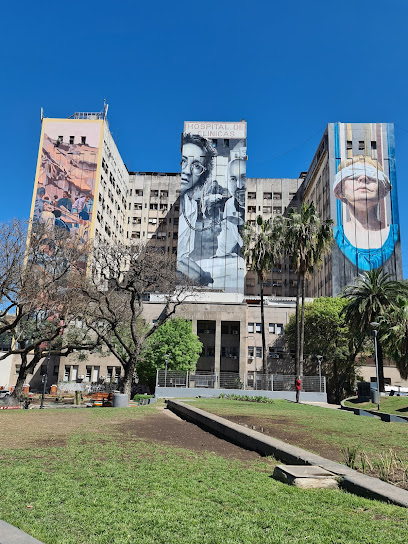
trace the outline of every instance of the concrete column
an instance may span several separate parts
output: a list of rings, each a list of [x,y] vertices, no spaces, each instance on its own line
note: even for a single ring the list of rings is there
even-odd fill
[[[216,387],[219,388],[220,366],[221,360],[221,322],[220,320],[216,320],[215,341],[215,373],[216,373],[218,377],[218,381],[217,382]]]
[[[246,373],[247,351],[247,321],[246,316],[240,320],[240,333],[239,356],[239,372],[241,381],[243,381],[244,375]]]

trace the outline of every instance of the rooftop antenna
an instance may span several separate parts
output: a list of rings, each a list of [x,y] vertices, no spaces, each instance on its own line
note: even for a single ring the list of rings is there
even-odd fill
[[[41,108],[41,115],[40,113],[41,117],[41,123],[44,117],[44,114],[42,106]]]
[[[108,109],[109,105],[107,103],[105,97],[104,99],[104,119],[108,118],[107,117]]]

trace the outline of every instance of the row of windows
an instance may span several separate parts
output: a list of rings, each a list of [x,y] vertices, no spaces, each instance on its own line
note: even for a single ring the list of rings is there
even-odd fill
[[[69,136],[69,144],[71,145],[75,144],[75,136]],[[85,145],[86,143],[86,136],[82,136],[80,137],[81,141],[81,144]],[[57,139],[59,143],[63,143],[63,137],[61,134]],[[79,143],[78,141],[77,143]]]
[[[268,332],[274,334],[280,335],[283,334],[283,324],[281,323],[269,323],[268,328]],[[258,323],[248,322],[248,333],[261,333],[262,331],[262,323]]]
[[[263,199],[266,200],[281,200],[282,198],[282,193],[274,192],[275,193],[269,192],[263,192]],[[250,199],[256,199],[258,193],[254,192],[248,192],[247,194],[247,198]],[[291,198],[294,198],[290,196],[294,193],[290,193],[289,196]]]
[[[275,207],[267,206],[263,206],[262,211],[265,214],[282,214],[282,208],[279,206],[273,206]],[[256,206],[250,205],[247,208],[248,213],[256,213]],[[259,205],[258,207],[258,211],[261,211],[261,207]]]
[[[147,232],[147,238],[150,239],[165,239],[166,237],[171,238],[171,237],[176,240],[178,239],[178,234],[177,232],[173,232],[173,236],[171,232],[169,232],[167,236],[165,232]],[[134,239],[139,239],[142,237],[140,236],[145,237],[146,233],[145,231],[139,232],[141,231],[132,231],[130,237]]]

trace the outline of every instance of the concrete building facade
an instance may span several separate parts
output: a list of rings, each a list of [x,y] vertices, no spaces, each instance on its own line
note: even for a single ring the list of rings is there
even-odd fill
[[[203,289],[194,299],[179,306],[177,314],[190,320],[204,347],[196,369],[216,372],[219,376],[231,372],[246,376],[261,370],[262,359],[259,284],[255,275],[244,267],[241,277],[240,230],[244,221],[254,225],[258,214],[267,219],[285,213],[289,208],[314,200],[321,218],[334,218],[336,242],[332,255],[325,257],[322,269],[315,273],[308,286],[308,296],[335,296],[363,270],[382,266],[398,280],[402,277],[392,124],[353,125],[337,123],[328,125],[308,171],[300,174],[298,178],[247,178],[246,123],[185,123],[182,143],[182,173],[169,173],[128,171],[109,130],[105,110],[99,114],[78,113],[68,119],[43,119],[31,215],[32,219],[66,226],[70,230],[80,232],[84,240],[93,239],[97,242],[149,243],[164,253],[176,254],[188,276],[198,273]],[[273,269],[264,283],[266,342],[272,372],[294,374],[293,357],[285,352],[282,343],[283,330],[295,308],[297,278],[287,259],[282,259]],[[113,357],[99,358],[91,355],[87,361],[77,362],[73,359],[50,361],[48,372],[54,382],[82,380],[86,382],[119,378],[120,366]],[[224,208],[213,206],[208,219],[204,206],[200,210],[189,195],[193,194],[194,184],[203,187]],[[354,210],[358,203],[346,201],[348,179],[354,183],[354,190],[366,201],[367,221],[362,225]],[[160,299],[153,296],[145,305],[145,318],[152,322],[159,317],[162,306]],[[231,279],[223,281],[218,274],[220,257],[224,266],[236,267]],[[356,186],[365,178],[367,187],[374,177],[379,189],[374,196]],[[15,383],[17,361],[12,361],[8,385]],[[219,225],[217,232],[207,236],[207,221]],[[31,382],[36,387],[44,370],[39,366]],[[218,247],[210,250],[214,255],[210,260],[205,252],[216,241]],[[197,240],[207,249],[196,252]],[[350,223],[356,234],[350,244]],[[194,145],[204,150],[195,157]],[[203,178],[205,170],[211,170],[212,177]],[[188,175],[196,170],[196,178]]]

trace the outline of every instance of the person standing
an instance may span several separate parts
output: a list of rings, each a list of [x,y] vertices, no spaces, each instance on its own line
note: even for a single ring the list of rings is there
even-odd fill
[[[300,376],[297,376],[296,381],[295,379],[296,395],[296,402],[299,403],[300,397],[301,385],[301,381]]]

